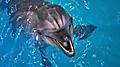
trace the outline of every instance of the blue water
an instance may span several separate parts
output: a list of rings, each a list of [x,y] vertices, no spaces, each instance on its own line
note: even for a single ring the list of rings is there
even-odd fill
[[[92,34],[89,38],[85,39],[86,40],[76,41],[74,38],[73,41],[75,47],[76,53],[75,57],[71,58],[70,58],[66,56],[58,49],[53,47],[49,47],[46,49],[47,55],[50,59],[54,67],[120,67],[120,1],[118,0],[49,0],[50,2],[58,4],[65,8],[65,10],[75,19],[73,20],[74,26],[75,26],[79,24],[92,24],[96,26],[97,26],[97,28]],[[42,67],[40,52],[35,48],[34,44],[32,39],[28,39],[24,34],[16,35],[19,37],[13,38],[11,35],[10,26],[5,25],[7,24],[9,20],[9,16],[6,11],[8,10],[6,10],[4,11],[0,9],[0,67]],[[0,0],[1,3],[2,0]]]

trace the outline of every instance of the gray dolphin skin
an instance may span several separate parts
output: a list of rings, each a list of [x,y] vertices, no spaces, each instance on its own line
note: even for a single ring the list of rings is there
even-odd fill
[[[39,44],[40,40],[42,40],[46,42],[46,43],[56,47],[60,49],[64,54],[70,57],[72,57],[76,54],[75,53],[74,47],[72,41],[72,36],[73,34],[77,36],[79,41],[80,40],[87,38],[90,34],[92,32],[93,32],[96,27],[92,25],[77,25],[74,29],[73,24],[72,18],[61,6],[54,4],[53,4],[47,1],[41,0],[11,0],[7,3],[8,13],[10,16],[10,23],[12,23],[13,27],[17,29],[18,28],[22,26],[23,30],[24,31],[29,35],[35,39],[37,45],[39,46],[40,52],[43,53],[42,51],[43,47]],[[46,65],[50,65],[49,61],[46,58],[46,57],[42,54],[41,55],[43,59],[43,64]],[[46,44],[41,44],[44,45]],[[46,59],[46,62],[45,60]]]

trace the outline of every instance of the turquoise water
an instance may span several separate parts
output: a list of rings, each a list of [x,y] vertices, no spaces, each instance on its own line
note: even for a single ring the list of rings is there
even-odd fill
[[[65,10],[75,19],[73,20],[74,26],[75,26],[79,24],[92,24],[96,26],[97,26],[97,28],[92,34],[89,38],[85,39],[86,40],[76,41],[73,37],[73,42],[75,47],[76,53],[75,57],[71,58],[68,57],[63,54],[60,50],[53,47],[49,47],[46,49],[47,55],[50,59],[54,67],[119,67],[120,65],[120,41],[120,5],[120,1],[118,0],[75,0],[49,0],[50,2],[58,4],[65,8]],[[4,10],[0,9],[0,67],[42,67],[41,60],[40,52],[35,48],[34,44],[32,39],[28,39],[24,34],[18,34],[18,37],[14,38],[11,35],[10,26],[5,25],[7,24],[9,20],[9,16],[6,11],[8,10],[2,11]]]

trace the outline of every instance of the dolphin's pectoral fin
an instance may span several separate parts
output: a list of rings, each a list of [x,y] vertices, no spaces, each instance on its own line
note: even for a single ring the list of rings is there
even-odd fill
[[[49,60],[45,57],[42,56],[42,63],[44,66],[45,67],[51,67],[52,65],[50,61],[51,60]]]
[[[52,66],[51,62],[50,61],[47,57],[47,55],[46,57],[43,49],[41,49],[43,50],[39,49],[41,53],[42,61],[42,65],[43,63],[44,67],[48,67]]]
[[[39,48],[39,50],[41,54],[42,59],[42,63],[44,67],[51,67],[52,65],[52,64],[45,54],[45,52],[46,54],[45,49],[41,48]]]
[[[52,64],[48,58],[47,57],[45,53],[46,53],[45,50],[45,48],[41,47],[43,45],[39,45],[39,47],[38,47],[41,55],[42,61],[43,66],[46,67],[51,67],[52,65]]]
[[[74,29],[75,38],[76,36],[78,39],[79,40],[85,39],[89,36],[90,36],[91,33],[95,30],[96,26],[90,24],[88,25],[77,25]]]

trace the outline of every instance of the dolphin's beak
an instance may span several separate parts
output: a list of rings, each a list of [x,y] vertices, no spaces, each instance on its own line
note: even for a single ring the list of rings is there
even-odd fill
[[[75,53],[74,47],[71,40],[68,41],[63,43],[56,41],[59,43],[58,46],[67,56],[72,57],[76,54]]]
[[[63,51],[64,53],[65,54],[70,57],[73,57],[75,54],[74,45],[73,47],[72,40],[70,39],[66,41],[62,42],[61,42],[55,39],[48,36],[45,36],[45,38],[46,42],[57,47]]]

